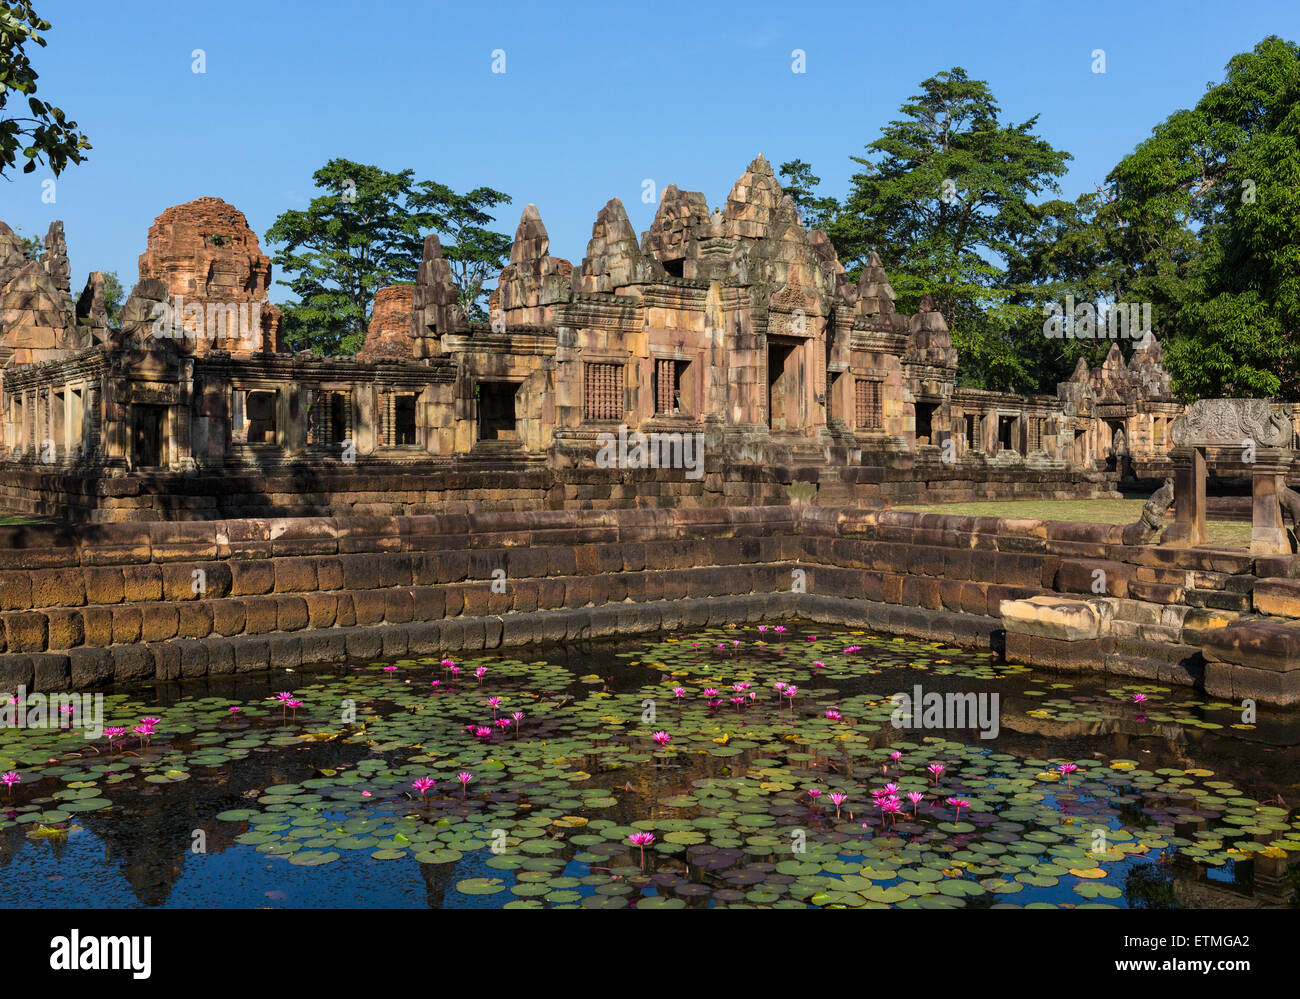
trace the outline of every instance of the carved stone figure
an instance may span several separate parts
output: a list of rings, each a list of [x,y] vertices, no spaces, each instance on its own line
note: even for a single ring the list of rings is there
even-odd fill
[[[1155,491],[1144,505],[1140,519],[1134,523],[1125,527],[1122,539],[1125,545],[1143,545],[1153,543],[1166,526],[1168,513],[1174,501],[1173,477],[1166,477],[1161,487]]]

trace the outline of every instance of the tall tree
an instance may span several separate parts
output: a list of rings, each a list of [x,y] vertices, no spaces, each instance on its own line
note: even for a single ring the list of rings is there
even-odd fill
[[[841,207],[834,197],[817,195],[816,190],[821,182],[821,178],[812,173],[811,165],[799,159],[780,164],[779,171],[784,192],[792,198],[806,229],[825,229]]]
[[[77,165],[85,159],[83,151],[92,148],[86,136],[77,131],[77,122],[67,119],[63,110],[36,97],[38,74],[33,70],[25,47],[29,43],[43,47],[47,44],[40,32],[48,31],[52,25],[37,15],[30,0],[0,0],[0,176],[13,169],[20,158],[24,160],[23,173],[34,173],[39,163],[46,162],[54,175],[60,174],[69,162]],[[26,95],[26,108],[22,111],[7,106],[11,94]]]
[[[1037,386],[1038,378],[1023,349],[1024,330],[1041,329],[1042,315],[1031,288],[1010,286],[1005,263],[1033,238],[1041,219],[1033,201],[1045,191],[1054,191],[1070,156],[1034,134],[1037,116],[1020,123],[1001,123],[999,107],[987,85],[957,67],[923,81],[920,92],[900,107],[903,117],[888,124],[881,138],[867,146],[869,156],[852,158],[865,169],[851,177],[851,191],[827,232],[850,271],[863,264],[872,249],[879,250],[903,308],[913,309],[927,293],[946,317],[963,360],[962,377],[968,384],[997,389],[1025,389]]]
[[[353,353],[364,343],[375,292],[384,285],[413,281],[422,253],[423,233],[432,230],[444,238],[444,252],[458,280],[460,302],[472,318],[482,318],[483,284],[494,269],[500,269],[509,253],[511,238],[486,228],[494,220],[487,210],[510,201],[509,195],[483,186],[462,195],[439,182],[415,181],[412,169],[397,173],[343,159],[333,159],[313,175],[317,187],[325,192],[312,200],[307,210],[284,211],[266,233],[267,241],[280,247],[273,260],[288,278],[279,282],[293,290],[298,302],[283,303],[285,335],[290,347],[315,349],[327,353]]]
[[[461,195],[446,185],[431,181],[423,181],[417,185],[409,200],[411,208],[420,214],[422,223],[444,238],[443,255],[450,263],[458,288],[459,304],[473,321],[487,319],[483,286],[488,278],[497,274],[508,260],[512,239],[509,235],[493,231],[486,227],[496,219],[488,211],[512,200],[506,193],[483,186]]]
[[[291,288],[298,302],[283,304],[285,341],[294,349],[311,348],[327,354],[354,353],[363,343],[376,290],[387,285],[413,280],[421,254],[420,220],[407,210],[414,174],[412,169],[396,173],[344,159],[332,159],[313,175],[315,186],[326,192],[312,199],[307,210],[290,210],[281,214],[266,233],[268,242],[282,246],[272,259],[289,278],[278,282]]]
[[[1186,398],[1222,395],[1276,395],[1300,401],[1300,47],[1272,35],[1228,62],[1224,82],[1210,86],[1192,109],[1176,111],[1114,168],[1107,180],[1107,200],[1085,238],[1103,244],[1127,298],[1153,302],[1154,324],[1165,343],[1165,359],[1177,393]]]

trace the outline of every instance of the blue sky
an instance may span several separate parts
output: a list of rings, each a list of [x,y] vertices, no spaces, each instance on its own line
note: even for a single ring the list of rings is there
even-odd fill
[[[552,253],[580,261],[597,211],[612,195],[621,197],[638,232],[650,226],[655,205],[642,203],[643,180],[700,191],[717,207],[748,162],[760,151],[774,164],[801,157],[823,178],[822,192],[842,196],[858,156],[926,77],[958,65],[989,83],[1008,121],[1039,115],[1039,134],[1075,156],[1061,190],[1069,197],[1090,189],[1162,119],[1195,102],[1207,83],[1220,81],[1227,58],[1271,34],[1300,39],[1295,0],[1265,0],[1244,5],[1205,2],[973,3],[846,4],[838,14],[821,5],[759,2],[732,4],[349,2],[168,2],[36,0],[39,13],[52,23],[46,48],[33,50],[41,97],[63,108],[92,139],[90,158],[58,178],[55,204],[43,204],[41,183],[49,170],[0,182],[0,218],[27,235],[42,235],[52,218],[64,219],[76,291],[91,269],[116,270],[130,288],[152,219],[173,204],[212,194],[241,208],[260,237],[284,209],[305,207],[313,192],[311,174],[333,156],[350,158],[468,189],[485,183],[512,194],[499,228],[512,233],[524,204],[535,202],[550,233]],[[193,49],[205,50],[206,73],[191,72]],[[793,49],[806,52],[806,73],[791,72]],[[1092,72],[1092,51],[1106,52],[1106,73]],[[506,73],[492,73],[493,50],[506,53]]]

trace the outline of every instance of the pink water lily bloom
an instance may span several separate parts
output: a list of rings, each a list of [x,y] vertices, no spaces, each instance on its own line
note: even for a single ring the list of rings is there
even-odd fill
[[[847,799],[848,795],[842,792],[832,792],[829,797],[836,807],[836,819],[840,819],[840,812],[841,806]]]
[[[457,779],[462,783],[462,795],[464,795],[469,784],[475,779],[472,774],[466,771],[462,771],[457,775]]]
[[[12,786],[21,782],[21,778],[18,772],[14,771],[9,771],[0,776],[0,781],[6,785],[9,799],[12,800]]]
[[[422,798],[426,796],[428,791],[434,788],[436,782],[431,778],[425,776],[414,781],[412,785],[414,789],[420,793]]]
[[[637,832],[629,835],[629,841],[640,848],[641,862],[641,867],[643,871],[645,866],[644,857],[644,850],[646,846],[652,844],[655,840],[654,834],[649,832]]]
[[[969,801],[958,797],[949,797],[946,803],[954,807],[956,813],[956,817],[954,821],[959,821],[960,817],[960,811],[962,808],[969,807]]]
[[[665,731],[656,731],[652,736],[653,741],[661,747],[666,747],[671,740],[671,735]]]

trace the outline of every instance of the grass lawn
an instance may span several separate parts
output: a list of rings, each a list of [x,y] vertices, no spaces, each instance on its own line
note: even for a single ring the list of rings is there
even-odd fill
[[[981,501],[943,504],[898,506],[893,509],[918,512],[935,512],[960,516],[989,516],[1048,520],[1124,524],[1135,522],[1140,516],[1145,499],[1082,499],[1070,500]],[[1207,521],[1208,542],[1215,545],[1249,547],[1252,525],[1243,522]]]

